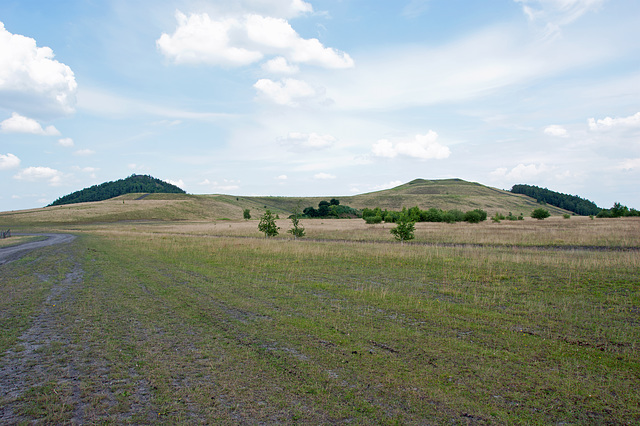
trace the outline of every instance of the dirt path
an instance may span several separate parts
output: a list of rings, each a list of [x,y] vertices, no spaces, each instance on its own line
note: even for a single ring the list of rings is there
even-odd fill
[[[20,258],[32,250],[52,245],[70,242],[77,237],[70,234],[13,234],[16,235],[24,235],[43,236],[48,238],[40,241],[29,242],[15,246],[0,248],[0,265],[7,263]]]

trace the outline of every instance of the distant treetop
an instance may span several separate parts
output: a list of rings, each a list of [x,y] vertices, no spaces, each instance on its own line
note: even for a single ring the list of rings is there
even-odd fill
[[[184,194],[185,191],[174,185],[153,177],[146,175],[139,175],[133,174],[127,178],[92,186],[72,193],[59,198],[49,205],[51,206],[80,203],[85,202],[102,201],[122,195],[130,193],[177,193]]]
[[[534,198],[538,201],[573,212],[579,215],[597,215],[602,209],[593,202],[574,195],[569,195],[560,193],[544,188],[523,184],[512,186],[511,193],[522,194]]]

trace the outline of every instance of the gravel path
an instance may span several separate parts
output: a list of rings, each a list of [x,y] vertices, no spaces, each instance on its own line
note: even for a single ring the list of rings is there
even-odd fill
[[[29,242],[15,246],[0,248],[0,265],[7,263],[20,258],[32,250],[52,245],[70,242],[77,237],[70,234],[55,234],[51,233],[41,234],[14,234],[15,236],[22,235],[42,236],[47,237],[45,240]]]

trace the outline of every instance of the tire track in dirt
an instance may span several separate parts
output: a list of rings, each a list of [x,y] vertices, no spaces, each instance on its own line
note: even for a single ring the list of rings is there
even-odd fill
[[[133,418],[149,420],[147,414],[154,411],[151,405],[152,396],[148,382],[135,371],[130,371],[129,375],[114,377],[113,368],[109,361],[98,355],[100,351],[95,342],[88,341],[85,335],[84,318],[77,318],[74,305],[81,302],[77,298],[85,284],[85,273],[71,245],[62,245],[55,253],[70,264],[63,277],[55,277],[55,272],[35,275],[41,280],[50,283],[51,287],[39,310],[33,318],[30,327],[22,333],[15,345],[0,355],[0,424],[28,424],[41,421],[54,424],[79,424],[100,422],[129,423]],[[68,235],[56,239],[57,234],[52,234],[48,240],[22,246],[22,250],[10,252],[8,261],[13,261],[36,248],[72,241],[75,237]],[[121,401],[127,391],[130,395],[130,405],[124,406]],[[0,259],[7,261],[7,256]]]
[[[16,260],[33,250],[53,245],[67,243],[73,241],[76,237],[70,234],[55,234],[51,233],[39,234],[18,234],[14,233],[15,236],[21,235],[32,236],[42,236],[47,237],[45,240],[30,242],[10,247],[0,248],[0,265]]]

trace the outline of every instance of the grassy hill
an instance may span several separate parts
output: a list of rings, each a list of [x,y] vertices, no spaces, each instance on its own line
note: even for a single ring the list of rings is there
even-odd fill
[[[433,207],[445,210],[456,209],[464,211],[480,208],[492,215],[496,212],[529,215],[531,211],[539,206],[533,198],[458,179],[432,180],[418,179],[391,189],[344,197],[247,197],[227,195],[153,194],[127,194],[103,201],[54,206],[37,209],[0,213],[0,227],[43,226],[47,224],[60,224],[146,220],[172,221],[181,220],[207,220],[242,219],[243,209],[250,209],[252,218],[256,218],[268,208],[282,217],[290,215],[299,202],[302,208],[310,206],[317,207],[320,201],[338,198],[342,204],[358,209],[379,207],[383,209],[398,210],[415,206],[425,209]],[[563,214],[567,211],[551,206],[546,206],[552,215]]]

